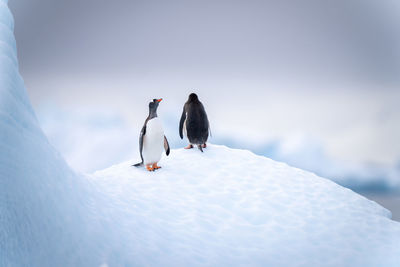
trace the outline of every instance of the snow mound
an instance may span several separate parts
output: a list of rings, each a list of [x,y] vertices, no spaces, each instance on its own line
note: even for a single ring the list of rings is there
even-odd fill
[[[196,150],[173,149],[170,156],[159,162],[163,169],[153,172],[131,167],[132,162],[126,162],[95,173],[94,178],[107,198],[119,200],[109,204],[110,217],[117,219],[123,211],[131,214],[130,219],[120,221],[121,225],[129,225],[131,233],[127,232],[122,241],[135,255],[133,264],[156,266],[188,266],[199,265],[222,266],[362,266],[393,266],[400,261],[400,224],[390,220],[390,212],[373,202],[326,179],[321,178],[313,174],[254,154],[248,151],[230,149],[223,146],[210,145],[203,154]]]
[[[400,261],[400,224],[391,220],[389,211],[341,186],[310,173],[258,156],[246,151],[211,145],[202,153],[196,150],[172,150],[171,155],[160,162],[162,169],[152,173],[131,166],[132,162],[126,162],[88,176],[75,174],[49,143],[38,125],[18,69],[12,17],[5,0],[0,0],[0,230],[0,266],[99,266],[103,264],[111,266],[358,266],[398,266]]]

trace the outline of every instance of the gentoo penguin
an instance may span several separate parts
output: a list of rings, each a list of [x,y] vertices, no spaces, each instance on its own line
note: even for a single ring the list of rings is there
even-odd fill
[[[156,164],[160,161],[163,149],[165,149],[167,157],[170,152],[170,148],[167,139],[164,134],[163,128],[160,120],[157,116],[157,110],[158,106],[162,99],[153,99],[153,101],[149,103],[149,114],[145,121],[143,128],[141,130],[139,140],[140,155],[142,160],[141,162],[134,165],[132,165],[138,167],[144,164],[148,171],[153,171],[160,168],[162,168]]]
[[[179,133],[182,140],[184,132],[190,143],[186,148],[187,149],[193,148],[193,145],[198,145],[197,146],[202,153],[204,148],[205,148],[209,133],[209,122],[203,104],[199,101],[198,97],[195,93],[191,93],[187,101],[184,106],[180,121],[179,128]]]

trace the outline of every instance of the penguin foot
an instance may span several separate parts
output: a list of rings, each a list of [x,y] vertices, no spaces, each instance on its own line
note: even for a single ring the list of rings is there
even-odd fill
[[[194,147],[192,146],[194,145],[190,144],[186,147],[184,148],[187,149],[192,149]]]
[[[153,170],[156,170],[161,168],[161,167],[157,165],[157,163],[153,164],[152,168],[153,166]]]
[[[207,144],[205,143],[201,146],[204,148],[208,147],[207,146]]]
[[[154,167],[153,167],[150,165],[146,165],[146,169],[149,171],[154,171],[155,170]],[[153,164],[153,166],[154,166],[154,165]]]

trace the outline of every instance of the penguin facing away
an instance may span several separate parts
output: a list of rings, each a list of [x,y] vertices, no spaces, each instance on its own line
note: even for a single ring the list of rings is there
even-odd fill
[[[165,137],[161,121],[157,115],[157,110],[159,103],[163,100],[162,99],[153,99],[153,101],[149,103],[149,114],[145,121],[144,125],[141,130],[139,140],[139,144],[140,154],[142,161],[139,163],[132,165],[136,167],[144,165],[148,171],[153,171],[158,169],[162,167],[157,165],[161,158],[163,150],[165,149],[167,157],[170,154],[170,149],[167,138]]]
[[[203,105],[199,100],[197,95],[195,93],[191,93],[187,101],[184,106],[180,121],[179,128],[179,133],[182,140],[184,133],[188,139],[190,144],[184,148],[189,149],[193,148],[193,145],[197,145],[198,149],[202,152],[206,145],[207,140],[209,135],[209,123],[208,118]]]

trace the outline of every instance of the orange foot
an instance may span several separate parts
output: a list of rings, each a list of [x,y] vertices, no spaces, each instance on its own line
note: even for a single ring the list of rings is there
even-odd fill
[[[151,166],[151,164],[147,164],[149,165],[146,165],[146,169],[149,171],[154,171],[155,170],[154,167]],[[153,166],[154,166],[154,165],[153,164]]]
[[[207,146],[205,142],[202,146],[202,148],[206,148]]]
[[[156,164],[158,163],[154,163],[153,166],[153,170],[160,169],[161,167]]]
[[[194,147],[192,146],[194,145],[190,144],[186,147],[184,148],[187,149],[192,149]]]

